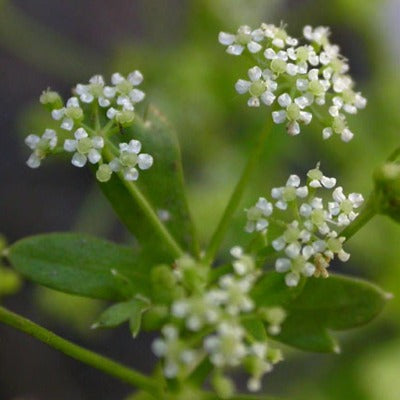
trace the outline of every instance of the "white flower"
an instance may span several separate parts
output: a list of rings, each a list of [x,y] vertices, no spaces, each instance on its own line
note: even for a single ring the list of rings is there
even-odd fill
[[[77,97],[72,97],[67,100],[66,106],[60,109],[56,109],[52,110],[51,115],[54,120],[61,120],[61,128],[70,131],[73,129],[75,123],[83,118],[83,111],[80,106],[79,101]]]
[[[268,222],[267,218],[272,214],[273,210],[273,205],[264,198],[260,197],[257,202],[254,206],[246,210],[247,216],[247,222],[245,230],[250,233],[255,231],[264,232],[268,227]]]
[[[350,224],[358,215],[354,210],[358,208],[363,204],[364,200],[363,196],[358,193],[352,193],[348,196],[344,195],[342,187],[337,187],[334,191],[332,195],[334,202],[329,202],[329,211],[332,217],[337,217],[337,221],[340,226],[346,226]]]
[[[247,353],[247,349],[244,340],[245,334],[244,330],[241,326],[223,322],[218,326],[216,335],[209,335],[204,341],[204,348],[210,357],[210,361],[218,368],[239,366],[242,362]]]
[[[303,34],[306,39],[311,42],[314,42],[319,45],[325,46],[330,43],[329,42],[330,31],[328,27],[326,27],[320,26],[314,29],[310,26],[308,25],[303,28]]]
[[[291,175],[286,182],[286,186],[282,187],[274,188],[271,191],[271,197],[277,200],[275,204],[276,207],[281,210],[286,210],[289,202],[295,201],[297,197],[301,198],[305,198],[308,194],[308,190],[307,186],[300,187],[301,179],[296,175]]]
[[[249,69],[248,74],[250,81],[239,79],[236,83],[235,87],[237,92],[240,94],[244,94],[248,92],[251,96],[247,103],[251,107],[256,107],[260,106],[260,99],[265,104],[269,106],[274,103],[275,97],[273,92],[277,89],[277,85],[273,78],[272,72],[267,69],[263,71],[257,66]]]
[[[323,175],[319,168],[319,163],[316,168],[309,171],[308,170],[307,176],[310,180],[309,185],[310,187],[315,188],[324,187],[328,189],[332,189],[336,184],[336,179],[332,177],[330,178]]]
[[[69,139],[65,140],[64,145],[64,150],[68,152],[74,152],[71,162],[74,166],[78,167],[82,167],[86,165],[87,161],[93,164],[99,163],[102,157],[101,152],[104,146],[104,140],[101,136],[97,136],[89,137],[88,133],[82,128],[80,128],[75,131],[74,135],[75,139]]]
[[[271,40],[271,44],[277,48],[281,49],[287,46],[295,46],[298,44],[298,40],[289,36],[286,31],[283,27],[276,27],[275,25],[262,23],[261,25],[261,29],[264,33],[265,37]]]
[[[263,32],[259,29],[253,30],[248,26],[244,25],[239,28],[236,34],[232,34],[224,32],[219,32],[219,42],[223,45],[227,46],[226,50],[228,54],[235,55],[241,55],[246,47],[250,53],[256,53],[260,51],[262,47],[259,43],[264,37]]]
[[[340,55],[339,47],[330,43],[329,38],[330,33],[328,28],[324,27],[313,28],[309,26],[304,28],[304,36],[311,44],[299,45],[298,40],[290,37],[284,28],[264,23],[259,30],[254,31],[257,39],[265,43],[263,54],[264,58],[257,56],[258,66],[250,70],[250,81],[241,79],[236,82],[236,90],[241,94],[249,92],[251,96],[247,103],[251,107],[259,107],[262,102],[268,105],[272,105],[277,97],[282,109],[274,110],[272,114],[273,121],[278,124],[287,122],[287,130],[290,135],[299,135],[301,124],[309,124],[315,116],[323,126],[322,135],[324,139],[328,139],[335,133],[339,134],[344,142],[349,142],[354,136],[351,130],[347,127],[347,121],[344,114],[355,114],[360,109],[365,108],[367,101],[359,92],[355,92],[353,80],[347,73],[349,69],[346,59]],[[236,35],[221,33],[220,40],[225,44],[236,54],[241,54],[245,46],[235,43]],[[318,111],[318,107],[326,107],[332,119],[326,116],[326,110]],[[246,31],[249,36],[251,31],[247,26]],[[332,100],[332,104],[327,104],[327,99]]]
[[[27,165],[31,168],[37,168],[40,166],[41,162],[46,156],[52,150],[56,147],[58,139],[55,131],[51,129],[46,129],[41,137],[33,134],[28,135],[25,139],[25,144],[33,151],[28,160],[27,161]]]
[[[287,130],[290,135],[296,135],[300,133],[300,123],[307,125],[311,122],[312,118],[312,114],[310,112],[302,111],[305,107],[309,105],[308,100],[304,97],[298,97],[293,101],[288,93],[284,93],[278,97],[278,103],[285,109],[278,111],[274,111],[272,114],[273,119],[276,124],[279,124],[288,121]]]
[[[118,158],[114,158],[110,163],[110,168],[115,172],[122,171],[124,178],[129,181],[137,181],[139,174],[139,172],[136,167],[142,170],[149,169],[153,164],[153,158],[151,155],[144,153],[139,154],[141,150],[141,143],[136,140],[132,140],[128,143],[121,143],[119,146],[120,154]]]
[[[92,103],[96,98],[100,107],[107,107],[111,104],[110,97],[111,92],[109,87],[105,88],[105,82],[103,76],[99,75],[94,75],[96,76],[91,77],[88,84],[78,84],[75,89],[75,92],[83,103]],[[108,94],[108,96],[105,95]]]
[[[270,195],[276,200],[275,208],[269,207],[269,216],[264,216],[266,226],[274,224],[274,236],[268,235],[269,246],[277,253],[275,268],[277,272],[285,274],[285,281],[288,286],[298,286],[301,277],[319,276],[328,277],[327,268],[335,257],[344,262],[351,256],[343,250],[344,237],[337,232],[338,227],[345,227],[359,215],[354,210],[361,206],[364,200],[361,194],[353,193],[348,196],[344,196],[342,187],[336,187],[336,179],[332,177],[327,177],[319,170],[319,163],[316,168],[307,172],[308,185],[300,188],[300,177],[292,174],[284,187],[273,188]],[[333,202],[324,202],[324,198],[316,196],[316,191],[322,188],[332,191]],[[264,204],[268,204],[268,199],[262,198]],[[281,210],[280,215],[276,215],[277,210]],[[281,215],[283,210],[287,216]]]

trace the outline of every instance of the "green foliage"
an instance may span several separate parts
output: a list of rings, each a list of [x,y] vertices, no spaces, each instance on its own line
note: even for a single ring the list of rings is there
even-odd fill
[[[143,312],[147,310],[149,306],[148,302],[141,299],[132,299],[132,300],[115,304],[106,309],[92,326],[94,328],[114,328],[128,321],[132,335],[136,337],[140,330],[142,317]]]
[[[320,279],[312,278],[308,280],[301,294],[286,306],[288,317],[282,325],[282,332],[276,339],[290,345],[307,351],[324,352],[336,352],[340,350],[335,341],[329,333],[329,330],[345,330],[361,326],[369,322],[380,313],[389,297],[387,293],[383,292],[379,287],[362,280],[332,274],[329,279]]]
[[[183,176],[179,146],[174,132],[163,117],[154,107],[150,107],[145,122],[137,119],[133,127],[123,131],[127,141],[133,138],[142,142],[143,151],[150,153],[156,161],[151,169],[142,174],[146,174],[145,179],[140,179],[136,184],[156,213],[165,215],[165,226],[182,247],[183,249],[192,253],[197,253],[197,246],[194,231],[187,204],[183,184]],[[115,174],[109,182],[99,184],[121,220],[131,233],[133,233],[143,249],[147,251],[153,261],[173,261],[173,256],[160,240],[140,207],[133,200],[124,184]]]
[[[149,269],[153,266],[148,264],[145,257],[140,253],[129,248],[83,234],[55,233],[30,237],[17,242],[11,246],[8,257],[13,266],[24,276],[38,284],[64,292],[94,298],[117,301],[131,298],[138,294],[145,296],[149,294]]]

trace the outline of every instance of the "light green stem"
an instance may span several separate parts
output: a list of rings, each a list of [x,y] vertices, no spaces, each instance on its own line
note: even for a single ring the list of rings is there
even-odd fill
[[[161,221],[146,198],[142,193],[135,183],[126,180],[121,172],[117,172],[118,176],[119,176],[121,181],[125,186],[128,191],[135,200],[159,236],[169,247],[173,253],[176,258],[178,258],[184,255],[184,252],[176,241]],[[107,147],[114,147],[111,142],[107,141],[107,145],[104,149],[104,153],[107,159],[110,161],[113,159],[114,155]]]
[[[161,398],[161,389],[154,380],[142,374],[123,365],[91,351],[81,347],[62,338],[50,331],[23,317],[8,310],[0,306],[0,322],[12,327],[33,337],[68,356],[97,369],[137,388],[139,388],[151,394],[157,400]]]
[[[214,259],[229,226],[229,224],[241,200],[247,185],[254,170],[264,149],[264,145],[269,132],[270,132],[270,124],[267,124],[267,126],[261,133],[249,157],[248,161],[234,190],[222,217],[212,237],[204,259],[205,263],[210,264]]]

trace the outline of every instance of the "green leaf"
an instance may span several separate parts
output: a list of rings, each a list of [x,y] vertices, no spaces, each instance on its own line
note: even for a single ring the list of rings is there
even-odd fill
[[[332,275],[327,279],[312,278],[307,281],[302,292],[286,309],[289,315],[282,327],[282,332],[276,339],[285,343],[307,351],[326,352],[338,352],[339,348],[333,337],[329,334],[329,330],[345,330],[361,326],[369,322],[380,313],[389,297],[387,293],[383,292],[379,287],[362,280],[336,275]]]
[[[367,323],[380,313],[388,298],[388,294],[382,291],[379,287],[362,280],[336,275],[332,275],[327,279],[310,278],[301,282],[297,288],[290,288],[285,285],[284,275],[274,272],[268,272],[261,279],[251,293],[253,299],[258,307],[271,306],[281,306],[287,311],[288,315],[282,326],[281,334],[274,337],[274,339],[307,351],[326,352],[337,352],[339,347],[336,341],[330,334],[328,330],[345,330],[357,327]]]
[[[258,307],[280,306],[284,307],[296,298],[302,292],[302,281],[298,287],[293,288],[286,286],[284,275],[273,271],[270,272],[266,272],[256,285],[252,291],[251,296]]]
[[[142,142],[142,151],[151,154],[154,158],[154,165],[149,170],[141,172],[142,175],[136,184],[156,213],[163,213],[166,217],[164,223],[166,227],[183,249],[191,253],[198,254],[197,242],[195,238],[194,230],[185,195],[180,151],[176,135],[165,119],[154,107],[150,107],[146,121],[137,119],[132,128],[124,129],[121,140],[128,142],[133,138]],[[105,183],[100,183],[101,189],[111,203],[116,213],[127,228],[136,238],[143,248],[148,250],[154,260],[161,262],[174,261],[170,250],[162,243],[140,208],[132,198],[125,186],[115,173],[111,180]]]
[[[128,301],[115,304],[106,309],[92,326],[92,328],[114,328],[128,321],[129,321],[130,329],[133,337],[136,337],[140,330],[142,315],[149,307],[149,303],[137,298]]]
[[[255,340],[261,342],[267,340],[267,336],[264,323],[261,319],[254,317],[254,318],[243,320],[242,323],[248,334]]]
[[[144,302],[140,300],[137,300],[133,306],[130,317],[129,322],[130,330],[134,338],[137,336],[140,330],[142,321],[142,316],[145,311],[149,309],[149,304]]]
[[[52,288],[59,291],[94,298],[116,301],[126,300],[138,294],[148,297],[150,293],[149,282],[149,272],[152,265],[148,264],[144,255],[130,248],[82,234],[58,233],[29,237],[17,242],[10,247],[8,257],[13,266],[24,276],[38,284]]]

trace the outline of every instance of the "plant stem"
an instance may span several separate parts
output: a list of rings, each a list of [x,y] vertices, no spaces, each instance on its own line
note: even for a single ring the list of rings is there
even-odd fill
[[[135,200],[159,236],[169,247],[173,253],[175,257],[179,258],[184,255],[184,252],[176,241],[161,221],[146,198],[135,184],[135,183],[126,180],[121,172],[117,172],[119,178],[131,195]],[[105,147],[103,152],[109,161],[114,157],[111,151]],[[114,147],[114,146],[111,142],[107,141],[107,146]]]
[[[205,263],[211,264],[219,248],[227,230],[230,222],[241,200],[246,187],[262,153],[264,149],[264,144],[270,130],[270,124],[268,123],[266,128],[262,130],[260,135],[250,155],[246,165],[238,182],[233,192],[222,217],[212,237],[204,259]]]
[[[50,331],[23,317],[8,310],[0,306],[0,322],[10,326],[33,337],[68,356],[97,369],[137,388],[139,388],[151,394],[156,399],[160,399],[161,390],[154,380],[140,373],[112,360],[70,342],[62,338]]]
[[[356,219],[341,232],[340,235],[345,237],[347,241],[356,233],[363,227],[377,214],[377,210],[375,206],[374,194],[371,194],[365,206]]]
[[[399,147],[397,148],[396,148],[394,152],[388,157],[387,161],[389,162],[393,162],[397,160],[397,159],[400,155],[400,147]]]

